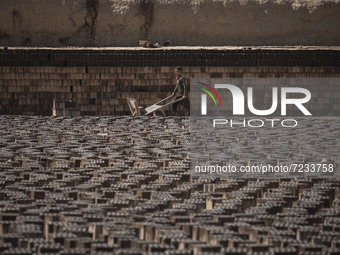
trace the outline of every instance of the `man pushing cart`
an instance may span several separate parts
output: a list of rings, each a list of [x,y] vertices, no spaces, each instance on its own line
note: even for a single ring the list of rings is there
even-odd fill
[[[182,67],[178,67],[175,69],[176,81],[176,85],[172,95],[174,97],[173,102],[171,106],[173,116],[174,115],[178,115],[177,107],[186,97],[186,88],[184,80],[182,77]],[[176,101],[180,99],[182,100],[178,101]],[[174,102],[175,101],[177,102]]]
[[[178,105],[183,104],[183,100],[187,99],[186,92],[186,88],[184,80],[182,77],[182,67],[175,68],[176,81],[176,85],[174,90],[172,94],[171,95],[152,105],[144,109],[138,105],[136,99],[130,98],[126,99],[128,100],[128,104],[132,115],[135,116],[148,115],[157,111],[161,111],[163,115],[164,116],[166,115],[165,114],[163,110],[164,107],[171,105],[171,108],[172,114],[176,116],[182,114],[178,110]]]

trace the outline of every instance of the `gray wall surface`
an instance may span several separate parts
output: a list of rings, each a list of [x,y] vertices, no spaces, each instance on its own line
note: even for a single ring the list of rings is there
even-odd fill
[[[312,0],[308,1],[294,0],[215,0],[148,0],[11,0],[0,0],[0,46],[138,46],[138,40],[143,39],[161,43],[169,39],[174,46],[217,45],[340,45],[340,0]]]

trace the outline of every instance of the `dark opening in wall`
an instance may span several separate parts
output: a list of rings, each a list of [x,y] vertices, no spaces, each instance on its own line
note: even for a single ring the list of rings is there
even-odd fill
[[[154,20],[154,4],[152,1],[146,0],[141,0],[140,3],[140,9],[141,13],[144,17],[144,23],[140,28],[140,33],[139,37],[145,39],[147,39],[151,31]]]
[[[70,86],[70,92],[73,92],[73,86]]]
[[[87,42],[88,46],[94,46],[95,39],[96,25],[97,15],[98,17],[99,0],[86,0],[86,8],[87,12],[85,18],[85,27],[87,34]]]
[[[94,98],[90,98],[90,105],[95,105],[96,103],[96,99]]]

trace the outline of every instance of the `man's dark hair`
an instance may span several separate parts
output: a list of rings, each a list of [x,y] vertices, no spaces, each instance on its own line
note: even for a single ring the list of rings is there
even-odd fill
[[[178,66],[180,67],[176,67],[176,70],[181,71],[183,70],[182,67]]]

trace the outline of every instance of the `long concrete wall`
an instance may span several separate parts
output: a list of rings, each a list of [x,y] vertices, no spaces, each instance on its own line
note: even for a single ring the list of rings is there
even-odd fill
[[[138,40],[145,39],[161,43],[169,39],[173,46],[190,45],[305,45],[340,45],[340,2],[336,0],[311,0],[307,1],[295,0],[228,0],[179,0],[173,1],[163,0],[28,0],[0,0],[0,45],[7,46],[59,46],[138,46]]]
[[[73,100],[80,108],[82,115],[117,115],[130,114],[126,99],[130,97],[136,98],[141,106],[148,106],[165,97],[173,92],[175,80],[173,70],[176,65],[183,65],[186,83],[189,87],[191,78],[295,78],[299,77],[332,78],[340,78],[340,49],[334,49],[254,49],[250,50],[236,49],[180,49],[174,48],[166,50],[154,49],[147,50],[135,49],[109,49],[93,50],[45,49],[0,49],[0,114],[22,114],[33,115],[38,114],[51,115],[53,98],[60,100]],[[330,87],[325,85],[321,88],[316,88],[317,92],[308,106],[312,113],[326,115],[339,115],[340,109],[340,86]],[[263,97],[261,93],[256,101],[261,109],[267,109],[268,104],[261,103]],[[269,91],[266,97],[271,98]]]

